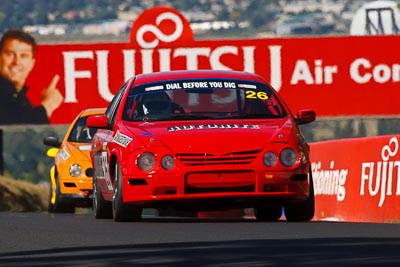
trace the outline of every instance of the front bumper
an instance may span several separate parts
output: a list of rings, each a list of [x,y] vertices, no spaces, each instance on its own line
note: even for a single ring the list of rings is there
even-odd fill
[[[81,179],[64,179],[60,181],[60,191],[61,195],[60,198],[64,199],[68,199],[78,205],[80,204],[85,205],[91,205],[92,201],[93,186],[91,178]]]
[[[221,170],[189,172],[182,175],[151,175],[144,177],[133,177],[128,175],[123,177],[123,202],[144,206],[142,207],[166,206],[170,205],[188,208],[192,207],[210,210],[215,209],[253,207],[263,205],[283,205],[287,203],[302,201],[309,197],[309,184],[308,169],[301,172],[256,172],[253,170],[232,170],[226,171]]]

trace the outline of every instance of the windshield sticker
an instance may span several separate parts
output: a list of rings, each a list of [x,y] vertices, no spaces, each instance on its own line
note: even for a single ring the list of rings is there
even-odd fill
[[[157,85],[159,86],[154,86],[145,88],[145,91],[150,91],[163,90],[164,88],[164,86],[162,85]]]
[[[113,139],[113,142],[118,144],[126,148],[133,139],[128,136],[127,136],[123,134],[118,131],[117,132]]]
[[[209,88],[208,82],[183,82],[182,85],[183,83],[183,88]]]
[[[257,86],[256,85],[244,84],[238,84],[238,87],[241,88],[253,89],[257,89]]]
[[[236,82],[232,82],[210,81],[197,81],[195,82],[176,82],[166,83],[162,85],[158,85],[149,87],[147,87],[143,90],[148,91],[166,90],[189,89],[198,89],[202,88],[209,89],[214,89],[223,88],[228,89],[245,88],[256,89],[256,86],[254,86],[247,84],[241,84],[237,85]]]
[[[167,131],[171,132],[176,131],[198,130],[221,129],[260,129],[260,125],[246,124],[203,124],[201,125],[189,125],[177,126],[169,127],[168,126]]]
[[[79,150],[83,151],[87,151],[91,149],[91,145],[81,145],[83,146],[79,146]]]

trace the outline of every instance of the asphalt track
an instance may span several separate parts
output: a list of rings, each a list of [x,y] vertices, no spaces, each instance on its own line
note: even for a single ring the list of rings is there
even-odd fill
[[[258,222],[251,218],[244,219],[226,218],[209,218],[205,219],[144,216],[143,222],[129,223],[117,223],[112,220],[96,220],[89,214],[5,213],[0,213],[0,266],[156,266],[287,266],[400,266],[400,224],[392,224],[325,222],[293,223],[282,221],[274,223]]]

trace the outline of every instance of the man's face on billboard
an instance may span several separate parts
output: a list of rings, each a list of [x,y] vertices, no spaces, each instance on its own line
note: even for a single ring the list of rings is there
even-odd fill
[[[35,62],[32,46],[26,42],[22,42],[16,39],[9,39],[5,41],[3,48],[0,52],[0,75],[13,83],[18,90],[22,89],[26,79],[33,67]]]

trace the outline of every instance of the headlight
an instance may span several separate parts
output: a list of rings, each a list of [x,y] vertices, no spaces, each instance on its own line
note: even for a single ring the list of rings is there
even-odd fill
[[[265,153],[263,158],[264,162],[265,165],[269,167],[271,167],[275,165],[277,160],[277,159],[276,155],[272,152],[269,152]]]
[[[167,155],[165,156],[161,159],[161,163],[162,167],[166,170],[169,170],[173,168],[174,164],[174,159],[171,155]]]
[[[289,148],[285,148],[285,149],[281,151],[280,156],[280,160],[283,165],[287,167],[291,167],[292,166],[297,162],[298,158],[297,154],[293,149]]]
[[[82,169],[81,165],[77,164],[74,164],[70,166],[69,172],[72,177],[77,177],[81,175],[82,173]]]
[[[148,171],[152,169],[154,167],[155,163],[155,155],[149,152],[145,152],[139,156],[137,163],[139,168],[143,170],[144,171]]]

